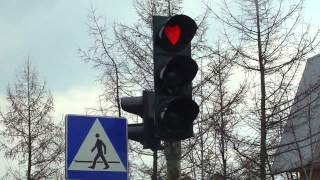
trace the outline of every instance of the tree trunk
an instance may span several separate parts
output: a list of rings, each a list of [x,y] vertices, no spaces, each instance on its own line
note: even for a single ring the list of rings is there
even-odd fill
[[[28,134],[28,157],[27,174],[27,179],[30,180],[31,180],[31,169],[32,151],[32,147],[31,140],[32,142],[31,135],[31,112],[30,105],[31,107],[30,100],[31,102],[30,98],[31,94],[30,93],[31,89],[30,88],[30,62],[28,59],[27,70],[27,87],[28,85],[27,90],[27,97],[28,103],[27,101],[28,115]]]
[[[261,98],[260,107],[261,111],[260,122],[260,179],[262,180],[266,180],[266,161],[267,157],[266,146],[266,137],[267,133],[266,128],[266,109],[265,105],[266,101],[266,95],[265,78],[265,74],[264,59],[262,53],[261,35],[260,28],[260,20],[259,7],[258,0],[255,0],[256,14],[257,36],[258,42],[257,40],[258,46],[259,60],[260,78]]]
[[[227,165],[226,160],[225,135],[225,129],[224,110],[224,99],[223,84],[221,74],[222,71],[221,66],[221,59],[219,56],[218,61],[219,61],[218,72],[218,76],[219,82],[218,86],[219,90],[219,98],[220,114],[219,112],[220,120],[220,149],[222,161],[222,170],[223,180],[227,180]],[[220,50],[219,47],[218,50]]]

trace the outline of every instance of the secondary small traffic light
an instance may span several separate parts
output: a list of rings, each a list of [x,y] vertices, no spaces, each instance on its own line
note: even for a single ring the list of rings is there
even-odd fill
[[[144,149],[149,149],[156,150],[161,149],[160,143],[159,139],[155,137],[154,132],[154,111],[153,107],[154,101],[154,92],[148,91],[143,91],[143,95],[138,97],[127,97],[121,98],[121,105],[122,109],[128,112],[133,114],[138,115],[143,119],[143,123],[133,124],[129,124],[128,127],[128,138],[135,141],[140,142],[143,146]]]
[[[191,57],[191,47],[190,43],[196,32],[197,26],[193,19],[184,15],[176,15],[172,17],[156,16],[153,17],[154,61],[154,77],[155,99],[155,112],[156,134],[162,139],[171,139],[182,140],[193,136],[193,122],[196,118],[199,112],[199,108],[196,102],[192,101],[192,81],[196,75],[198,70],[198,67],[196,63]]]

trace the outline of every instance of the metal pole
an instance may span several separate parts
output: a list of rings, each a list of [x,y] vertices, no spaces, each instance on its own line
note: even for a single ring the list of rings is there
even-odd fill
[[[167,165],[167,180],[177,180],[180,178],[181,174],[181,168],[180,164],[181,156],[181,142],[179,141],[165,141],[164,144],[164,151],[166,159]]]
[[[157,161],[158,157],[157,154],[157,150],[154,150],[153,153],[153,169],[152,180],[157,180]]]

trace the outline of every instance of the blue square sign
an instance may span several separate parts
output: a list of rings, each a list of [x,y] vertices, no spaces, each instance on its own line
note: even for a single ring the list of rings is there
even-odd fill
[[[66,174],[68,180],[102,180],[106,179],[115,180],[128,180],[128,156],[127,143],[128,139],[127,132],[127,119],[122,118],[95,116],[67,115],[66,118]]]

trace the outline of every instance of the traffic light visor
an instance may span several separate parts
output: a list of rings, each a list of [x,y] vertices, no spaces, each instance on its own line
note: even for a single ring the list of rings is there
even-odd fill
[[[187,56],[182,56],[178,55],[180,56],[176,56],[171,60],[168,63],[161,71],[159,74],[159,77],[162,83],[161,84],[161,89],[168,93],[172,95],[177,93],[185,86],[191,83],[191,82],[194,78],[196,75],[198,70],[198,66],[196,62],[194,60]]]
[[[138,97],[125,97],[121,98],[121,105],[122,109],[130,113],[132,113],[140,116],[141,118],[143,114],[143,97],[141,96]]]
[[[168,103],[166,107],[165,106],[161,114],[161,120],[162,118],[164,123],[165,122],[169,123],[173,125],[180,126],[186,123],[188,123],[193,122],[196,118],[199,112],[199,107],[196,102],[187,98],[181,97],[175,99]],[[171,127],[174,128],[179,128],[177,127]],[[177,121],[178,122],[173,122],[173,121]]]

